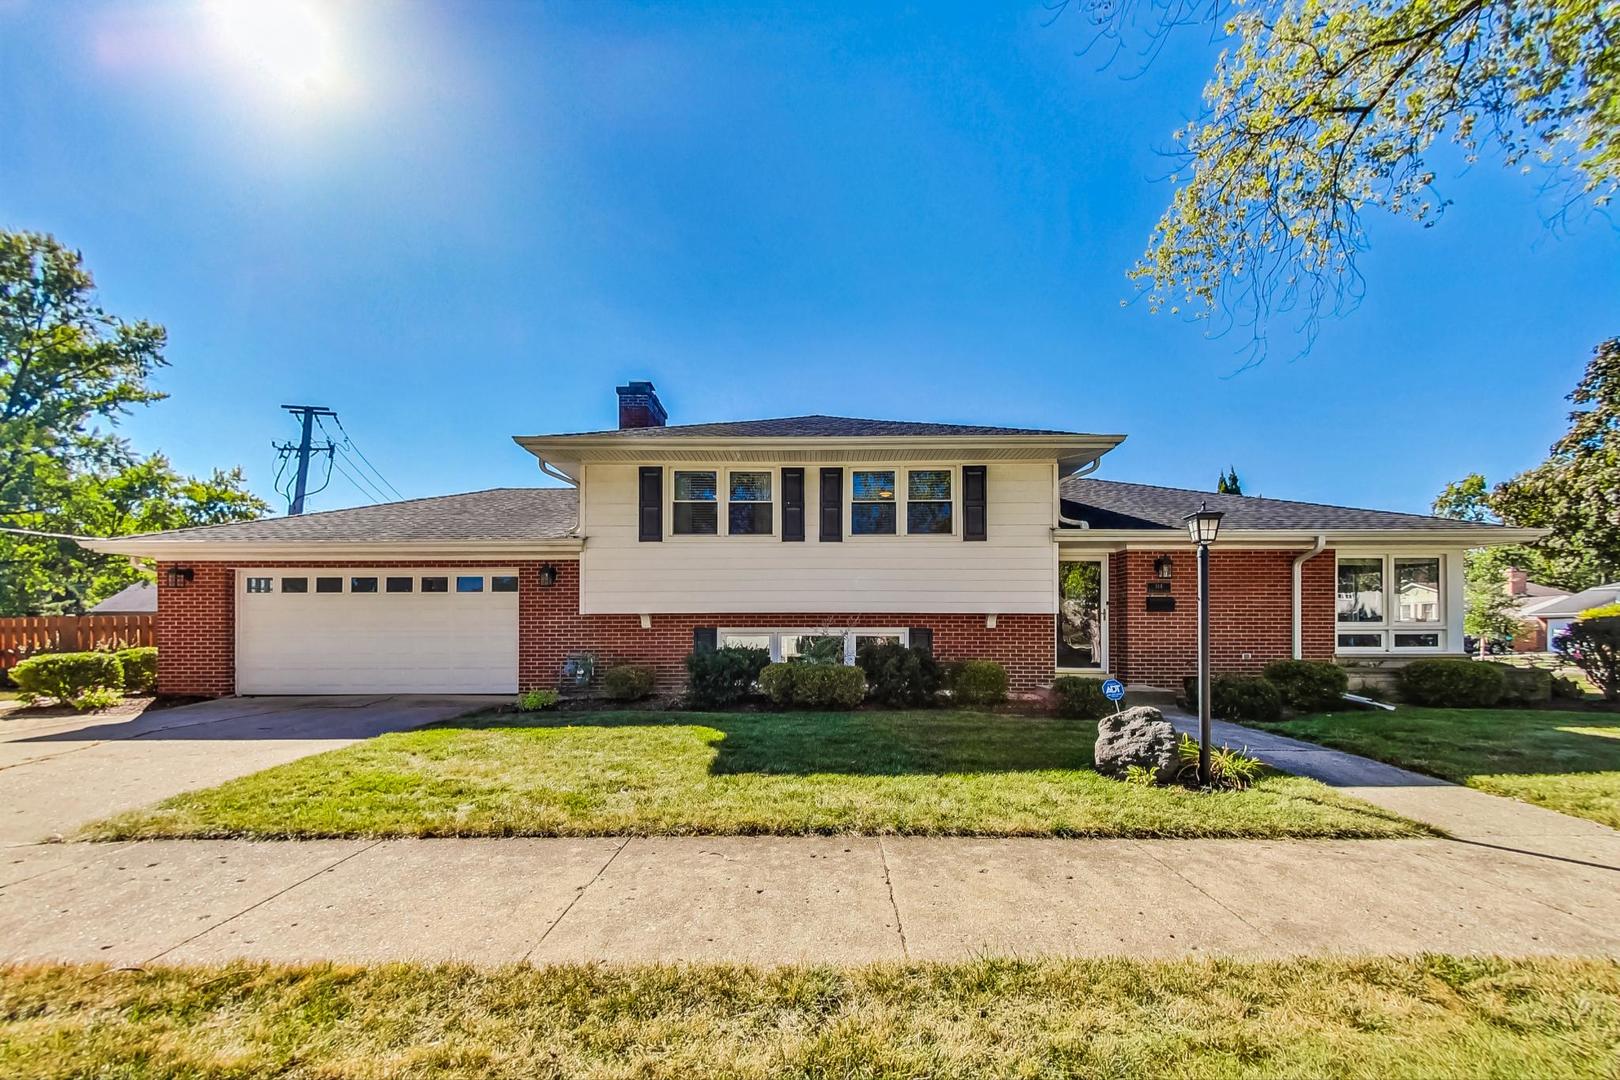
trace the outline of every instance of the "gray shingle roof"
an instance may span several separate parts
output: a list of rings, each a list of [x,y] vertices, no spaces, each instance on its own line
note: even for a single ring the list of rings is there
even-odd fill
[[[1520,613],[1527,616],[1532,615],[1539,617],[1557,617],[1576,616],[1593,608],[1620,602],[1620,581],[1588,589],[1576,594],[1557,597],[1520,609]]]
[[[1480,524],[1430,516],[1238,495],[1230,495],[1122,482],[1070,477],[1060,484],[1063,517],[1085,521],[1094,529],[1185,529],[1184,518],[1202,503],[1225,514],[1222,528],[1257,530],[1379,530],[1412,528],[1439,531],[1481,529]]]
[[[547,540],[565,538],[576,522],[577,496],[573,488],[497,488],[488,490],[292,516],[206,526],[149,535],[169,540],[220,542],[289,542],[312,541],[355,542],[492,540],[496,541]]]
[[[820,415],[607,430],[548,435],[541,438],[565,438],[595,436],[618,436],[653,439],[692,437],[784,438],[809,437],[1042,436],[1076,436],[1084,433],[1022,428],[867,419]]]

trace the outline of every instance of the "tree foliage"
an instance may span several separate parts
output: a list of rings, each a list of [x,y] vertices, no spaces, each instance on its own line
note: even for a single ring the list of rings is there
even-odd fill
[[[1251,328],[1256,349],[1262,346],[1268,316],[1297,309],[1310,327],[1321,314],[1355,304],[1362,290],[1355,259],[1368,246],[1364,210],[1382,210],[1431,226],[1447,202],[1436,186],[1437,143],[1451,142],[1466,163],[1487,155],[1528,171],[1538,168],[1562,196],[1562,207],[1607,204],[1620,182],[1620,4],[1615,0],[1092,0],[1086,4],[1101,38],[1119,42],[1145,22],[1158,41],[1170,26],[1209,19],[1217,20],[1228,42],[1204,91],[1204,113],[1176,133],[1176,190],[1132,276],[1152,307]]]
[[[61,534],[109,536],[258,517],[269,507],[247,491],[240,470],[216,471],[207,479],[179,475],[161,454],[142,458],[112,429],[132,407],[159,401],[163,396],[148,383],[164,362],[165,329],[144,321],[128,322],[106,312],[97,303],[94,281],[79,255],[45,234],[0,232],[0,526]],[[67,539],[0,533],[0,614],[79,612],[142,576],[125,559],[89,553]]]
[[[1228,470],[1220,475],[1217,486],[1217,493],[1239,495],[1243,494],[1241,482],[1233,466],[1229,465]]]

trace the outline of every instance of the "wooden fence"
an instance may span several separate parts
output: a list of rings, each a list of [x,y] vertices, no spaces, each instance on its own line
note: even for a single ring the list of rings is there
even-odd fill
[[[0,618],[0,670],[7,670],[20,660],[35,653],[82,651],[100,648],[116,648],[156,645],[155,616],[151,614],[110,614],[102,615]]]

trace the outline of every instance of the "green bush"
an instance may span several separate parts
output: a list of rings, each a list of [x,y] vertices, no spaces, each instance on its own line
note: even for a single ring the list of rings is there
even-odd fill
[[[769,663],[761,672],[758,681],[761,691],[772,704],[781,707],[790,707],[794,702],[794,690],[795,676],[800,665],[788,662]]]
[[[1052,689],[1055,702],[1055,710],[1060,717],[1095,720],[1100,718],[1112,710],[1114,704],[1102,694],[1102,680],[1075,676],[1062,676],[1053,680]]]
[[[762,671],[770,663],[768,650],[759,648],[726,647],[713,650],[692,652],[686,659],[688,677],[688,699],[691,704],[701,707],[724,707],[736,704],[749,696]]]
[[[1397,670],[1396,681],[1404,700],[1418,705],[1447,708],[1486,708],[1498,703],[1506,692],[1506,681],[1501,665],[1471,660],[1434,658],[1416,661]]]
[[[655,687],[655,672],[651,667],[640,665],[621,665],[610,668],[604,673],[602,681],[602,695],[611,701],[630,702],[641,700],[651,695]]]
[[[1577,680],[1561,675],[1553,675],[1551,679],[1551,693],[1554,698],[1577,701],[1584,700],[1585,696],[1584,690]]]
[[[793,678],[793,699],[796,706],[835,709],[851,709],[861,704],[866,695],[867,687],[865,675],[858,667],[829,664],[799,664]]]
[[[521,694],[518,699],[517,706],[520,711],[525,712],[545,711],[555,707],[559,699],[559,693],[553,689],[532,689]]]
[[[1212,746],[1210,750],[1210,784],[1213,789],[1242,790],[1248,788],[1263,773],[1263,765],[1258,760],[1224,746]],[[1181,765],[1178,777],[1184,784],[1197,785],[1200,752],[1200,744],[1185,733],[1178,744],[1178,754]],[[1212,701],[1214,698],[1214,688],[1212,683]]]
[[[119,650],[115,653],[121,664],[125,689],[130,692],[141,693],[151,692],[156,689],[158,653],[156,647],[133,647]]]
[[[1620,700],[1620,615],[1601,615],[1594,617],[1591,611],[1570,625],[1567,635],[1567,644],[1570,657],[1608,701]],[[1593,610],[1605,611],[1607,607]]]
[[[1552,696],[1552,673],[1543,669],[1506,664],[1490,664],[1501,669],[1505,682],[1501,703],[1516,705],[1536,705],[1549,703]]]
[[[121,662],[115,654],[99,652],[37,654],[20,662],[12,668],[12,677],[27,703],[43,698],[52,698],[81,710],[103,708],[115,703],[123,687],[123,670]]]
[[[1329,661],[1318,661],[1286,659],[1272,662],[1263,669],[1263,677],[1277,687],[1284,703],[1289,707],[1300,712],[1315,712],[1333,710],[1341,704],[1341,695],[1348,690],[1348,674],[1336,664]]]
[[[866,677],[869,695],[875,702],[892,707],[915,707],[933,704],[941,687],[942,675],[940,666],[928,651],[907,647],[894,641],[865,647],[859,651],[856,662]]]
[[[1282,717],[1283,697],[1278,687],[1263,677],[1247,675],[1215,675],[1211,681],[1211,716],[1238,723],[1277,721]],[[1190,676],[1183,680],[1188,709],[1198,711],[1198,689],[1196,677]]]
[[[1007,697],[1008,679],[1005,669],[997,662],[985,660],[972,660],[961,663],[955,670],[952,682],[953,699],[959,704],[977,706],[988,706],[1004,703]]]

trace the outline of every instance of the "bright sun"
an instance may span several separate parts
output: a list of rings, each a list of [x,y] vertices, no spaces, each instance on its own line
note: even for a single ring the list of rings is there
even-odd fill
[[[325,99],[343,93],[346,73],[336,30],[329,13],[312,0],[212,0],[205,7],[207,25],[221,59],[245,79],[281,101]]]

